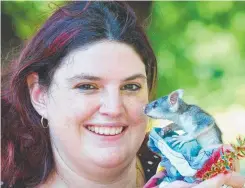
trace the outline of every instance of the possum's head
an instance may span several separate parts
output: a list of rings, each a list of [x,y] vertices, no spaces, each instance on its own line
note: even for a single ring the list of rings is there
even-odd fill
[[[184,91],[181,89],[177,89],[179,90],[174,91],[168,95],[160,98],[146,105],[144,112],[146,115],[152,118],[157,119],[163,119],[172,120],[172,119],[176,114],[179,108],[179,98],[180,100],[183,96]]]

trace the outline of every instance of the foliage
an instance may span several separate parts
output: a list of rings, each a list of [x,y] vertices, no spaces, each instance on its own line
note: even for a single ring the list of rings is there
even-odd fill
[[[229,1],[221,2],[170,2],[158,1],[153,4],[152,10],[151,23],[148,33],[157,56],[159,68],[158,96],[162,96],[178,88],[184,88],[186,91],[186,96],[187,100],[202,106],[205,108],[226,107],[232,104],[240,104],[245,106],[245,102],[244,98],[245,94],[245,22],[245,3]]]
[[[9,1],[7,2],[1,2],[2,4],[2,10],[4,13],[9,15],[12,19],[13,25],[16,35],[22,39],[22,40],[29,39],[39,28],[44,22],[52,13],[55,9],[57,9],[60,5],[64,4],[64,1],[56,1],[52,2],[44,1]]]

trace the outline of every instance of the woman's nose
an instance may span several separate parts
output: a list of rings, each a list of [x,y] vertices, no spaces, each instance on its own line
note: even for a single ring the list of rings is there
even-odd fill
[[[122,100],[122,96],[120,95],[120,91],[107,91],[101,98],[101,103],[100,110],[99,110],[101,114],[113,117],[117,117],[121,115],[123,113],[124,109],[123,101]]]

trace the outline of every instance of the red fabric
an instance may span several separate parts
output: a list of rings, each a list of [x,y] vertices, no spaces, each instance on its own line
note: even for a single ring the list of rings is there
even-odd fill
[[[222,155],[226,154],[224,153],[228,153],[230,152],[227,148],[224,152],[224,148],[222,147],[221,146],[218,150],[213,153],[209,160],[205,163],[201,169],[197,171],[196,176],[195,174],[196,178],[198,178],[203,179],[205,174],[208,172],[210,172],[209,177],[211,178],[215,176],[220,173],[224,173],[224,174],[228,173],[227,169],[223,166],[219,167],[217,165],[217,169],[216,167],[215,172],[211,170],[212,165],[217,163],[220,158],[221,160]],[[229,167],[232,168],[232,167],[229,163]]]
[[[201,180],[203,176],[206,172],[211,170],[212,165],[216,163],[219,159],[222,156],[219,154],[223,153],[223,149],[222,147],[220,148],[212,154],[212,155],[209,160],[205,163],[201,169],[197,171],[196,176],[197,178],[201,178]]]

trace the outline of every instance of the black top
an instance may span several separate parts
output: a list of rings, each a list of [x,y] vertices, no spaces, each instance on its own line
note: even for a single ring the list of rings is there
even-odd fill
[[[156,172],[159,162],[160,164],[161,159],[158,155],[152,152],[147,146],[148,139],[148,135],[147,135],[138,153],[138,156],[140,160],[144,171],[145,177],[145,181],[147,182],[152,176],[156,174]]]

